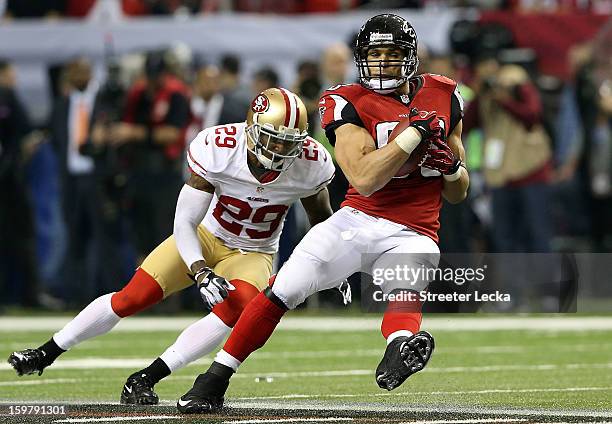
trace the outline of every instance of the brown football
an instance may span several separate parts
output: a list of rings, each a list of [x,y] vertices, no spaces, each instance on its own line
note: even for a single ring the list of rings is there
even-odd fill
[[[405,163],[398,171],[395,175],[395,177],[404,177],[413,172],[419,167],[428,150],[429,143],[422,140],[413,151]],[[402,132],[410,126],[410,118],[404,118],[393,130],[389,136],[389,143],[393,140]]]

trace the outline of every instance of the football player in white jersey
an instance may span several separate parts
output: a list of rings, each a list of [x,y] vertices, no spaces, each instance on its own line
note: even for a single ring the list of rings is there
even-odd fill
[[[80,342],[108,332],[123,318],[144,310],[176,292],[196,283],[209,314],[184,330],[173,344],[149,366],[131,375],[125,383],[120,402],[128,404],[158,404],[158,397],[153,389],[157,382],[176,370],[212,351],[231,330],[247,303],[268,285],[272,270],[273,255],[276,251],[285,216],[291,204],[300,199],[313,226],[333,215],[326,186],[333,177],[335,169],[331,158],[320,144],[307,136],[307,115],[305,106],[298,96],[283,88],[272,88],[260,93],[253,101],[245,122],[212,127],[201,132],[190,145],[187,154],[191,175],[179,194],[174,224],[174,234],[159,245],[144,261],[124,289],[97,298],[49,340],[38,348],[12,352],[8,361],[19,375],[41,373],[60,355]]]

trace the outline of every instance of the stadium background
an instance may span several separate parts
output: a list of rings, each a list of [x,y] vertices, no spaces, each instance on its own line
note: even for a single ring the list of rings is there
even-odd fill
[[[141,71],[145,53],[162,49],[172,71],[193,88],[193,99],[199,95],[193,84],[197,70],[211,65],[220,67],[220,75],[211,77],[212,84],[240,109],[259,88],[279,84],[295,90],[308,99],[312,134],[324,142],[316,117],[316,98],[325,86],[356,80],[351,55],[338,44],[350,44],[361,23],[384,6],[404,5],[410,7],[396,10],[413,22],[420,39],[420,72],[444,73],[460,81],[466,105],[475,98],[478,75],[473,64],[492,54],[504,62],[524,65],[539,90],[543,107],[542,120],[552,143],[551,171],[546,178],[547,202],[529,206],[526,216],[546,207],[545,219],[551,222],[551,234],[537,232],[521,246],[511,250],[497,246],[491,232],[497,221],[517,219],[512,216],[493,215],[489,190],[479,173],[483,159],[483,140],[478,128],[463,134],[473,181],[468,201],[459,206],[445,205],[442,215],[441,247],[443,252],[543,251],[606,252],[610,250],[610,98],[610,1],[445,2],[441,1],[389,2],[128,2],[76,2],[6,2],[1,3],[5,15],[0,26],[0,57],[15,68],[17,97],[24,106],[30,123],[16,156],[4,155],[3,161],[14,163],[4,172],[2,191],[9,192],[17,179],[20,195],[7,196],[2,209],[19,209],[19,220],[4,212],[4,230],[2,248],[2,305],[40,306],[58,309],[78,307],[102,293],[120,288],[147,250],[134,248],[134,227],[139,218],[130,212],[131,199],[118,179],[134,176],[101,160],[87,174],[97,175],[94,185],[112,184],[117,188],[77,201],[104,205],[104,213],[67,214],[66,198],[76,194],[62,190],[63,162],[50,129],[54,104],[72,90],[64,65],[83,59],[94,67],[87,92],[109,89],[108,69],[113,69],[110,120],[120,121],[125,93]],[[303,214],[295,207],[286,225],[279,258],[282,263],[306,229]],[[345,182],[340,174],[332,191],[334,207],[339,204]],[[158,240],[170,231],[170,224],[149,229]],[[172,192],[155,200],[159,204],[174,203]]]

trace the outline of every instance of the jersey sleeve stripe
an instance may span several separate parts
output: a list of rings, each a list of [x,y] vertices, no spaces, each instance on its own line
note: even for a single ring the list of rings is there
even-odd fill
[[[202,172],[205,176],[207,173],[206,169],[199,164],[193,157],[191,153],[191,148],[189,148],[187,152],[188,160],[190,167],[191,171],[197,171],[199,170],[200,172],[196,172],[197,174],[201,174]],[[193,164],[195,165],[200,169],[196,170],[194,170],[195,167],[191,165]]]
[[[342,111],[344,108],[348,103],[349,102],[342,97],[337,95],[330,95],[330,96],[334,101],[334,121],[338,121],[342,120]]]

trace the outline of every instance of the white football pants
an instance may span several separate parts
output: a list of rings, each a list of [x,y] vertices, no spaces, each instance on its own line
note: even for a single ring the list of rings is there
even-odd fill
[[[350,207],[344,207],[335,213],[325,221],[315,226],[305,235],[288,260],[279,271],[272,288],[273,293],[290,309],[294,309],[313,293],[338,286],[341,281],[354,273],[359,271],[374,275],[381,270],[400,268],[399,277],[393,279],[393,270],[380,285],[383,292],[387,294],[396,289],[424,290],[428,283],[425,272],[418,274],[416,279],[404,279],[406,267],[414,269],[423,269],[436,268],[439,260],[439,248],[433,240],[404,226],[382,218],[376,218]]]

